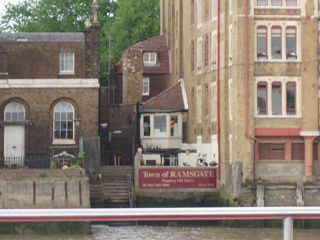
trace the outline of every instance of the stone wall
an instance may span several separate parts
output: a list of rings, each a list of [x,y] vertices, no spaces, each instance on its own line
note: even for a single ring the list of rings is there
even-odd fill
[[[0,170],[0,208],[8,209],[17,208],[90,208],[90,187],[88,178],[80,174],[80,170],[9,170]]]

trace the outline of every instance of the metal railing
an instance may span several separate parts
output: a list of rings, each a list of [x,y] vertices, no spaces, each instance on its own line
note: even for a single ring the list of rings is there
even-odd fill
[[[47,155],[29,155],[31,156],[19,157],[0,157],[0,168],[6,169],[7,168],[16,169],[20,168],[39,169],[46,169],[50,168],[50,157]]]
[[[0,209],[0,222],[23,222],[76,221],[157,221],[168,221],[172,220],[177,221],[184,220],[234,220],[239,219],[243,220],[272,219],[282,219],[284,223],[283,231],[284,230],[283,239],[288,240],[293,239],[293,219],[320,219],[320,207],[227,207],[221,208],[141,208],[95,209]]]

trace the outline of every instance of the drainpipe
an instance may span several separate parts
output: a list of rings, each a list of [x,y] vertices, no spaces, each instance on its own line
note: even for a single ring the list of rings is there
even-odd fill
[[[245,132],[246,137],[254,141],[255,145],[257,139],[249,134],[249,105],[248,101],[249,89],[249,46],[248,41],[249,43],[248,34],[248,0],[246,0],[245,11],[245,20],[246,24],[245,28],[246,50],[246,60],[245,58],[246,64],[246,106],[246,134]],[[256,180],[256,162],[255,153],[254,156],[254,180]]]
[[[218,14],[217,18],[218,22],[217,30],[218,34],[217,39],[218,43],[217,44],[217,52],[218,50],[217,57],[217,129],[218,127],[217,131],[218,151],[218,170],[219,168],[218,175],[218,179],[221,180],[221,168],[220,145],[220,0],[218,0]]]

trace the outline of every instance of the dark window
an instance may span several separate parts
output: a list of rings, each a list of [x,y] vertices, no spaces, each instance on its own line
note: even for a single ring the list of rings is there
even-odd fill
[[[287,95],[287,114],[290,115],[295,115],[296,113],[296,83],[290,83],[292,82],[288,83],[287,84],[287,91],[286,89]]]
[[[262,160],[284,160],[285,158],[285,144],[278,144],[264,143],[260,143],[259,146],[259,159]]]
[[[304,154],[305,156],[304,147],[304,143],[292,143],[292,160],[304,160]]]
[[[267,59],[267,28],[265,27],[258,27],[257,32],[257,55],[258,59]]]
[[[258,100],[257,105],[258,109],[257,110],[259,115],[263,115],[267,114],[267,83],[263,82],[262,83],[258,83],[257,96],[258,94],[257,102]]]
[[[294,58],[295,60],[296,56],[296,28],[294,27],[287,27],[286,30],[286,53],[287,59]]]
[[[281,83],[277,83],[277,82],[272,84],[272,114],[275,115],[281,115]]]
[[[271,0],[272,6],[282,6],[282,0]]]
[[[272,58],[275,59],[281,59],[281,52],[282,54],[281,45],[281,28],[279,27],[274,27],[271,29],[272,41]]]

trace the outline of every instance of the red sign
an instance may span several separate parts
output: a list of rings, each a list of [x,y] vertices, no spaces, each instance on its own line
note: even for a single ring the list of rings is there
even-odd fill
[[[158,169],[153,169],[143,167],[139,169],[139,189],[154,188],[216,188],[217,183],[216,178],[216,168],[172,168],[164,169],[166,168]]]

